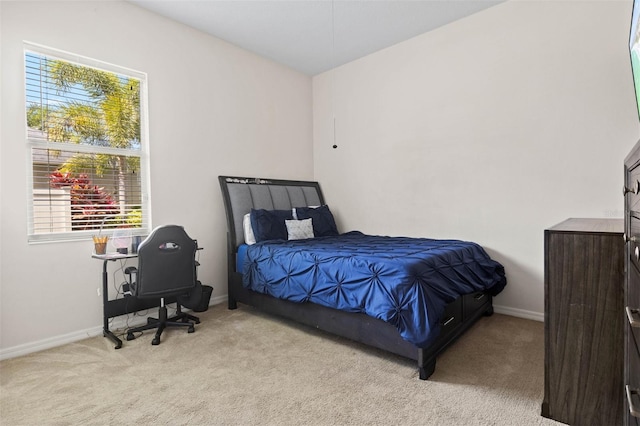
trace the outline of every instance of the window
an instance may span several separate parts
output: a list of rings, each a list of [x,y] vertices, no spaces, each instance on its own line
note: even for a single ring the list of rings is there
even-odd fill
[[[149,168],[146,128],[146,74],[35,45],[27,44],[25,50],[27,142],[29,149],[30,174],[29,193],[30,204],[28,233],[30,242],[86,239],[98,232],[109,233],[111,228],[131,227],[134,234],[148,234],[150,229]]]

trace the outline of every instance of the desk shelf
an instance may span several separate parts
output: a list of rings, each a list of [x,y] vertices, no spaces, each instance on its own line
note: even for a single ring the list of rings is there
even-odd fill
[[[160,306],[160,298],[156,299],[141,299],[131,296],[126,296],[123,298],[108,300],[107,304],[104,307],[104,315],[106,319],[128,314],[148,309],[156,308]],[[164,299],[166,304],[174,303],[177,299],[174,297],[168,297]]]

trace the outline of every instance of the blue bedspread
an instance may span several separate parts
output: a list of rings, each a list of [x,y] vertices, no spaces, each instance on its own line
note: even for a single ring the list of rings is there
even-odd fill
[[[243,283],[246,288],[275,297],[296,302],[310,302],[350,312],[360,312],[395,325],[403,338],[419,347],[427,347],[440,332],[440,319],[447,304],[464,294],[487,289],[493,295],[498,294],[507,285],[503,266],[489,258],[483,248],[474,243],[455,240],[438,240],[418,238],[370,236],[355,231],[338,236],[292,241],[268,241],[248,246],[243,266]]]

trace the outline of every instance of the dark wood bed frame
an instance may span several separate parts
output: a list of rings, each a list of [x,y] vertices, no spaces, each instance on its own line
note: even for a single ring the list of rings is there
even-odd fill
[[[298,181],[244,177],[219,176],[228,224],[227,242],[228,248],[228,309],[236,309],[238,302],[253,306],[265,312],[289,319],[358,342],[384,350],[417,361],[420,379],[425,380],[434,372],[437,356],[477,321],[480,317],[493,314],[492,297],[488,292],[477,292],[464,295],[448,305],[441,320],[441,333],[437,340],[428,348],[419,348],[401,338],[395,327],[383,321],[364,314],[345,312],[311,303],[296,303],[247,290],[242,286],[242,273],[236,271],[236,259],[238,247],[245,242],[242,224],[243,216],[250,212],[251,208],[274,209],[285,209],[326,204],[318,182],[308,181]]]

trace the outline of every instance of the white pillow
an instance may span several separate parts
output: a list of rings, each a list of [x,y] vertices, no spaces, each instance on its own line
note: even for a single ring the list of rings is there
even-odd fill
[[[256,243],[256,241],[252,228],[250,218],[250,213],[247,213],[243,218],[244,239],[246,244],[251,245]]]
[[[314,236],[313,230],[312,219],[308,218],[303,220],[285,220],[285,224],[287,228],[288,236],[288,240],[293,240],[313,238]]]

